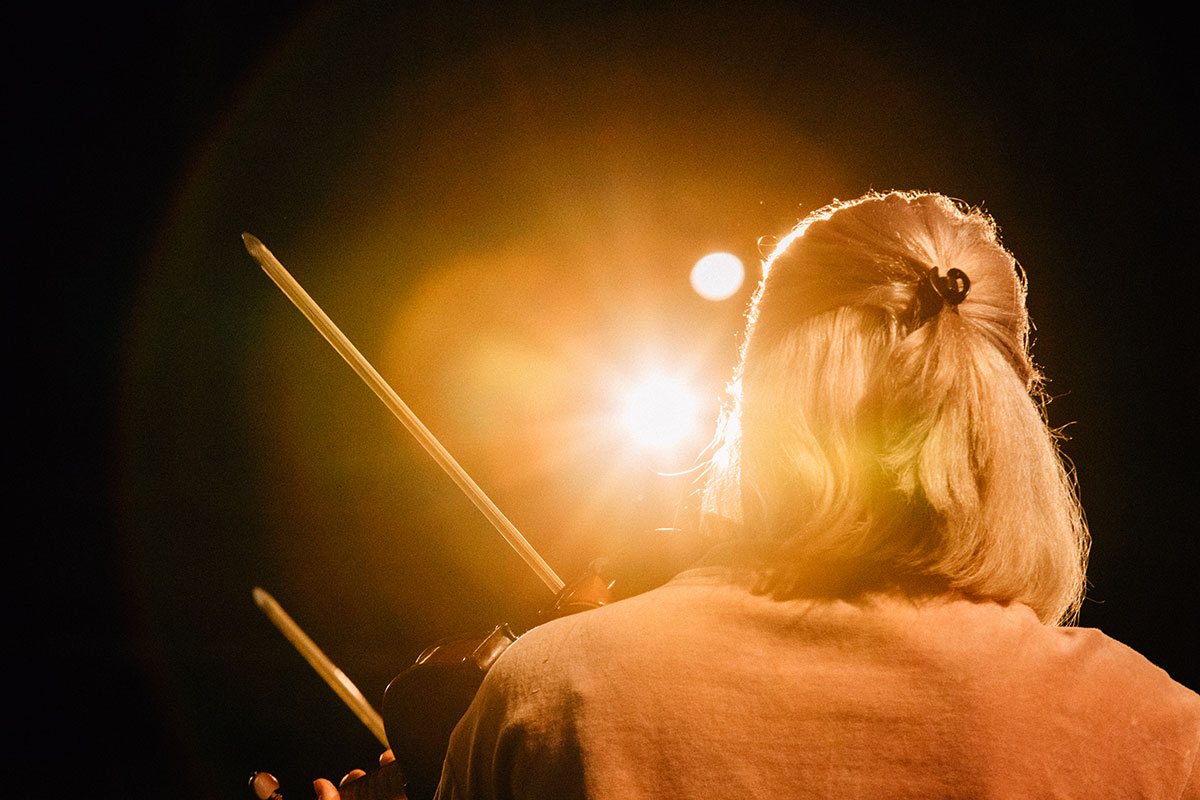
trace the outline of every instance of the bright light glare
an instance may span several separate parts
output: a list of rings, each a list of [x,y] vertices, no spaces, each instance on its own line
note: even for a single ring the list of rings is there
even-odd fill
[[[629,434],[641,445],[665,449],[680,443],[696,429],[699,412],[699,404],[693,391],[681,380],[661,376],[648,379],[634,387],[626,397],[621,420]]]
[[[716,301],[727,299],[741,288],[745,275],[744,265],[737,256],[723,251],[706,255],[696,262],[690,274],[691,285],[698,294],[706,299]]]

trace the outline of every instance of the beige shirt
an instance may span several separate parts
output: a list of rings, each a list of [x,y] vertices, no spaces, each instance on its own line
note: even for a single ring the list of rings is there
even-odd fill
[[[731,582],[727,569],[703,568],[684,573],[663,587],[603,608],[553,621],[523,636],[495,665],[451,740],[438,798],[462,798],[736,798],[1200,798],[1200,699],[1136,652],[1093,629],[1044,627],[1028,607],[948,597],[919,601],[881,595],[861,602],[770,599]]]

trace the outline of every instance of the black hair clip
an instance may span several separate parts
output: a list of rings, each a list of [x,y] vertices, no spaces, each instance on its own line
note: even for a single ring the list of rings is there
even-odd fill
[[[956,268],[949,269],[945,277],[939,276],[939,270],[937,266],[929,268],[922,280],[918,283],[916,300],[915,317],[918,324],[922,323],[937,314],[947,304],[955,308],[965,299],[970,288],[970,280],[964,272]]]

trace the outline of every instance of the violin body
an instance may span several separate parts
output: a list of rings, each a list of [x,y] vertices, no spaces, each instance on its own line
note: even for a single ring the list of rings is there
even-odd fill
[[[397,760],[342,786],[340,790],[343,800],[425,800],[435,795],[451,733],[477,693],[489,667],[517,638],[508,625],[500,625],[484,636],[457,636],[441,640],[425,650],[413,665],[395,677],[385,691],[381,712],[389,745]]]
[[[548,620],[602,606],[615,599],[612,593],[613,580],[603,575],[595,564],[581,578],[566,586],[558,595],[553,606],[539,613],[529,626],[499,625],[487,634],[458,636],[443,639],[426,649],[409,668],[397,675],[386,688],[381,711],[389,745],[397,761],[341,787],[343,800],[426,800],[435,794],[452,731],[471,704],[491,666],[525,631]]]
[[[500,625],[484,636],[460,636],[442,640],[425,650],[414,664],[394,678],[386,689],[381,709],[389,744],[407,781],[406,794],[415,800],[433,796],[439,781],[443,762],[452,731],[471,703],[491,665],[518,637],[508,625]]]

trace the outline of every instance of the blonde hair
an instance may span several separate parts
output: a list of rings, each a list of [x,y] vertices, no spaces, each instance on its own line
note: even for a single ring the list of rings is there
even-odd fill
[[[890,192],[830,206],[803,220],[764,263],[764,278],[751,305],[741,359],[703,491],[706,519],[739,520],[744,535],[771,544],[767,588],[782,595],[798,591],[817,576],[929,581],[973,595],[1028,604],[1048,625],[1073,620],[1082,599],[1088,537],[1073,485],[1042,412],[1039,374],[1029,356],[1024,276],[987,215],[936,194]],[[918,312],[918,287],[931,270],[961,270],[970,280],[969,292],[961,303]]]

